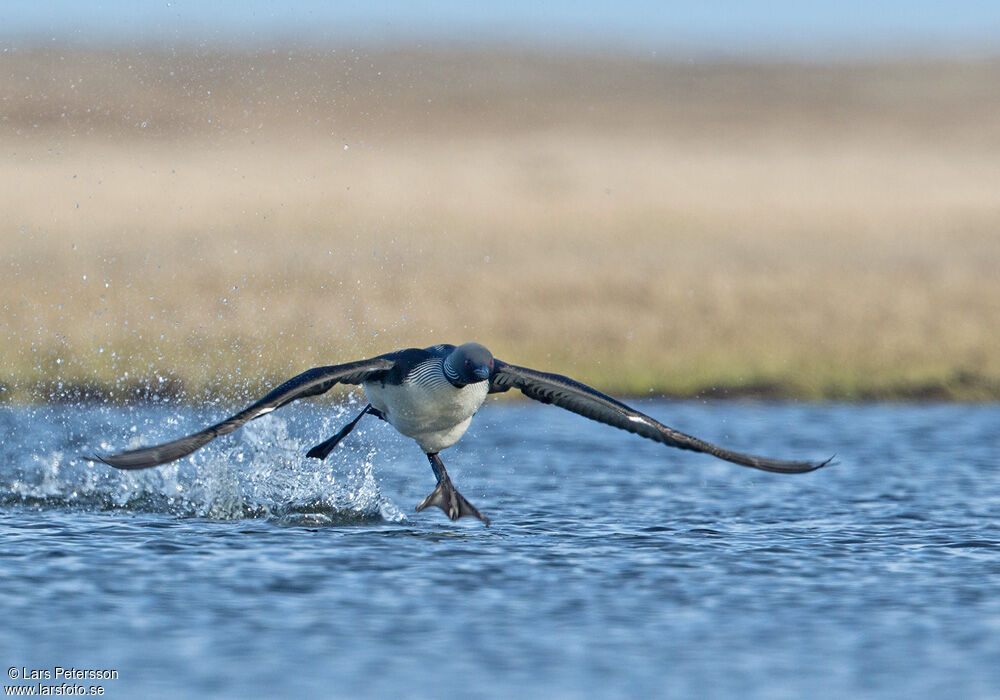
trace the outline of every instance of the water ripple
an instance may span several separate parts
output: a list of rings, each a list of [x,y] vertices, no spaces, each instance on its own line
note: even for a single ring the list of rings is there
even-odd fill
[[[487,406],[468,438],[445,455],[458,488],[494,520],[490,529],[468,519],[452,524],[439,512],[411,513],[434,483],[420,451],[375,421],[363,424],[325,463],[303,457],[309,446],[336,431],[350,411],[329,405],[284,409],[174,465],[142,473],[124,473],[74,458],[82,449],[110,450],[178,436],[226,411],[163,405],[125,409],[69,406],[0,410],[0,536],[0,613],[10,622],[0,640],[0,656],[22,665],[122,666],[122,696],[411,696],[416,688],[483,698],[517,695],[563,697],[931,697],[991,698],[1000,684],[1000,525],[1000,482],[993,453],[1000,422],[996,406],[879,406],[648,402],[649,412],[690,433],[776,456],[840,455],[838,465],[797,478],[763,474],[653,444],[541,405]]]

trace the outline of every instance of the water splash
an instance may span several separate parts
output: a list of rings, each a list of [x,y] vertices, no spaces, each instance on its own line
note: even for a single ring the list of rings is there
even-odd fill
[[[303,456],[310,445],[289,434],[287,419],[274,416],[245,426],[236,439],[229,439],[172,464],[148,470],[120,471],[79,457],[77,452],[86,452],[84,430],[76,437],[58,428],[66,422],[52,409],[36,409],[34,418],[39,434],[6,441],[0,472],[0,506],[27,505],[42,508],[79,508],[89,510],[127,510],[226,520],[263,517],[287,525],[318,525],[385,520],[397,522],[406,520],[401,511],[383,496],[374,470],[377,448],[369,447],[365,453],[347,448],[322,462]],[[129,429],[134,435],[130,445],[101,443],[99,448],[109,452],[176,437],[178,420],[139,421]],[[341,409],[320,422],[314,434],[329,433],[348,411]],[[102,410],[103,418],[135,419],[127,411]],[[29,448],[28,441],[35,445],[56,444],[56,449]]]

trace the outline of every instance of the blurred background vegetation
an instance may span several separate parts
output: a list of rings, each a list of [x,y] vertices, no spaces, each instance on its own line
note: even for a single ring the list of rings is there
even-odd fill
[[[647,53],[436,44],[319,47],[290,41],[265,47],[9,42],[0,57],[0,330],[0,400],[241,396],[315,365],[343,362],[401,347],[477,339],[508,361],[566,373],[621,395],[1000,399],[1000,61],[988,56],[877,57],[861,60],[706,56],[693,61]]]

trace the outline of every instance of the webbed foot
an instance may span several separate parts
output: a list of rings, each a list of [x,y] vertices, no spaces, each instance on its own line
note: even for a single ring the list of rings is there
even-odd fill
[[[440,507],[451,520],[455,521],[464,516],[476,517],[488,527],[490,523],[489,519],[484,516],[455,489],[438,454],[435,452],[426,454],[437,480],[437,488],[416,507],[417,513],[430,506]]]
[[[419,512],[430,506],[440,507],[453,522],[464,516],[472,516],[483,522],[488,527],[490,523],[489,519],[484,516],[463,496],[453,486],[449,477],[445,476],[438,484],[434,491],[417,506],[415,510]]]
[[[370,404],[365,407],[360,414],[335,435],[321,443],[314,446],[306,453],[306,456],[322,460],[326,458],[339,442],[351,432],[363,416],[369,413],[377,416],[381,418],[381,413],[375,409]]]

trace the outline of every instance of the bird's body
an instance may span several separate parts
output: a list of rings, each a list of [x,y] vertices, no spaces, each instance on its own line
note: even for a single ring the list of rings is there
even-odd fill
[[[397,360],[399,369],[380,379],[363,382],[363,388],[370,404],[400,433],[415,440],[425,453],[436,453],[451,446],[461,438],[488,395],[488,383],[483,381],[456,387],[448,380],[444,372],[444,361],[455,346],[438,345],[424,350],[405,350]]]
[[[778,473],[801,473],[814,470],[830,462],[800,462],[771,459],[732,451],[677,431],[588,386],[561,375],[542,372],[497,361],[487,349],[475,342],[458,346],[438,345],[423,349],[411,348],[352,363],[314,368],[292,378],[246,409],[215,425],[175,441],[96,459],[120,469],[140,469],[166,463],[191,453],[208,442],[297,399],[324,393],[337,383],[362,385],[369,403],[355,419],[335,435],[312,448],[306,455],[322,459],[353,429],[363,416],[370,413],[388,422],[402,434],[415,440],[425,453],[437,478],[438,486],[417,508],[418,512],[431,504],[441,508],[452,520],[471,515],[488,524],[488,520],[454,488],[438,453],[459,441],[488,395],[515,388],[536,401],[554,404],[588,418],[622,429],[673,447],[705,453],[741,465]]]

